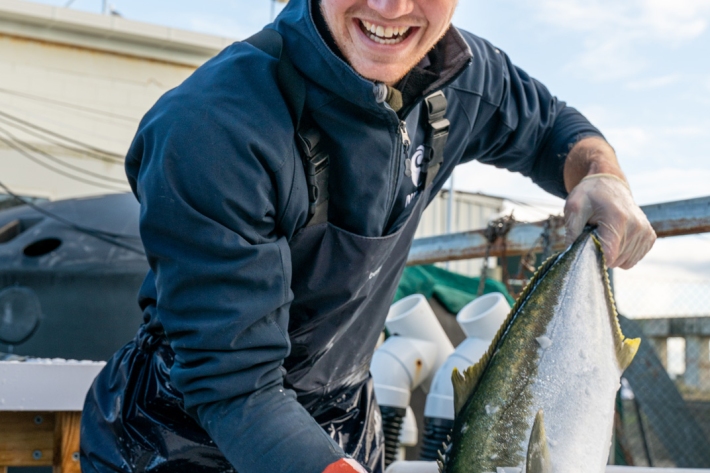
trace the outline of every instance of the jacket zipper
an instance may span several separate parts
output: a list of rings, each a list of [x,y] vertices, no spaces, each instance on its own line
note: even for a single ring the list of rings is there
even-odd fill
[[[402,140],[402,141],[404,148],[404,153],[408,155],[411,144],[411,142],[406,125],[406,121],[402,120],[400,122],[400,133]]]
[[[402,152],[406,153],[408,158],[409,151],[411,146],[411,141],[406,126],[406,121],[398,118],[399,124],[399,130],[400,140],[396,163],[394,163],[390,182],[391,190],[388,203],[388,216],[385,225],[389,223],[395,202],[397,188],[396,188],[398,172],[400,171],[401,155]],[[460,70],[445,83],[440,85],[436,90],[442,90],[457,79],[471,63],[471,59]],[[404,110],[399,111],[404,112],[402,116],[407,117],[415,107],[424,101],[424,96],[417,99]],[[433,90],[428,92],[431,93],[436,92]],[[398,114],[392,111],[395,116]],[[390,229],[386,228],[385,233]]]
[[[395,155],[395,159],[392,166],[392,171],[390,179],[390,193],[387,207],[388,211],[387,218],[385,222],[385,234],[389,233],[389,225],[394,207],[397,191],[397,182],[399,173],[401,169],[402,156],[403,152],[408,158],[411,142],[406,125],[405,120],[399,120],[399,141]]]

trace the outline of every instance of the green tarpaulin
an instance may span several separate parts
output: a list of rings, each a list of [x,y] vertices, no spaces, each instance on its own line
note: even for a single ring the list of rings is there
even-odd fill
[[[462,308],[476,297],[480,281],[478,277],[469,277],[454,273],[432,265],[409,267],[405,269],[395,296],[395,302],[407,296],[418,293],[423,295],[428,299],[434,296],[450,313],[457,314]],[[488,278],[485,282],[484,293],[499,292],[503,294],[512,306],[514,302],[503,283]]]

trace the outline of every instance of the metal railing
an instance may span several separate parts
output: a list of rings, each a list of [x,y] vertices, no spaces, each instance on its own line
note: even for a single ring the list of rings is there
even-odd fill
[[[557,252],[565,247],[564,225],[562,217],[554,217],[545,221],[533,223],[514,223],[504,239],[498,238],[492,242],[486,237],[487,229],[416,239],[410,251],[407,264],[411,266],[440,262],[505,255],[509,256],[524,255],[532,251],[545,251],[545,244],[540,238],[548,225],[549,247]],[[695,199],[649,205],[641,207],[655,230],[659,238],[710,232],[710,196]]]

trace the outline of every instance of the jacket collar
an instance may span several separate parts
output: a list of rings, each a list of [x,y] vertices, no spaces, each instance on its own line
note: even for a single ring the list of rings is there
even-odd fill
[[[378,87],[376,83],[361,76],[339,55],[332,50],[316,27],[311,8],[318,8],[317,0],[291,0],[271,27],[280,32],[284,39],[284,48],[295,66],[303,75],[323,88],[347,101],[364,108],[379,112],[383,110],[384,105],[377,100]],[[472,56],[470,48],[458,30],[452,25],[437,46],[440,56],[437,66],[439,78],[426,89],[423,94],[428,94],[448,84],[468,65]]]

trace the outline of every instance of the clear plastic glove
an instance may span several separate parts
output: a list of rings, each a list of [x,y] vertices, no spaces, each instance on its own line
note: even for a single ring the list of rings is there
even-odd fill
[[[354,460],[349,458],[344,458],[331,464],[325,469],[323,473],[368,473],[366,469],[361,465]]]
[[[605,255],[607,264],[610,268],[617,267],[629,270],[649,252],[656,239],[656,235],[645,215],[634,201],[627,183],[617,176],[610,174],[594,174],[584,178],[570,193],[565,206],[566,239],[569,245],[576,240],[587,224],[598,225],[598,233]]]

